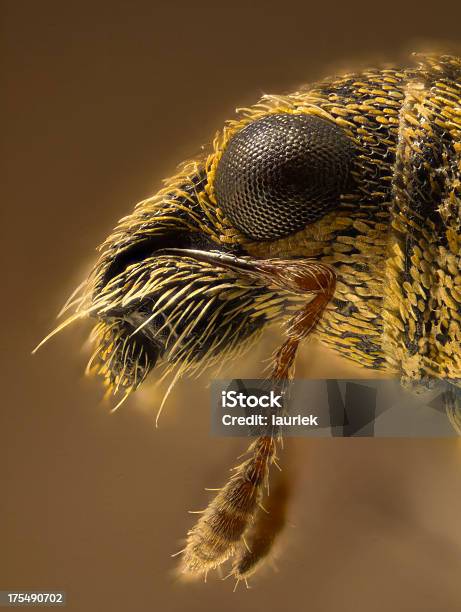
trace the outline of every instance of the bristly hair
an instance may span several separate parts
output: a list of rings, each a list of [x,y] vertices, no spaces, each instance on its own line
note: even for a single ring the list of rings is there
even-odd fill
[[[73,321],[91,316],[99,319],[90,336],[94,350],[87,367],[87,372],[101,375],[109,394],[123,392],[122,402],[143,382],[160,357],[163,361],[164,371],[160,379],[174,372],[176,380],[186,372],[191,376],[198,376],[204,369],[218,365],[245,352],[259,337],[263,327],[297,311],[305,299],[295,293],[280,290],[279,286],[269,289],[266,284],[205,262],[199,262],[190,257],[177,258],[159,255],[130,265],[94,293],[94,275],[80,298],[71,297],[69,304],[76,302],[75,312],[51,333],[55,333]],[[90,292],[93,300],[87,299]]]
[[[97,348],[90,361],[92,370],[103,376],[108,387],[116,392],[119,388],[135,390],[155,363],[157,355],[164,358],[167,373],[179,368],[182,374],[197,375],[206,368],[221,362],[224,348],[226,358],[234,357],[246,349],[259,336],[262,326],[299,308],[300,296],[278,293],[245,278],[238,278],[233,274],[187,257],[177,259],[160,255],[132,265],[105,285],[90,307],[91,314],[103,320],[96,325],[91,337]],[[155,345],[160,340],[158,355],[153,354]]]

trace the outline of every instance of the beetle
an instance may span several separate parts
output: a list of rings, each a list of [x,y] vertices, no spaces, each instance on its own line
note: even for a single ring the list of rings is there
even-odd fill
[[[311,334],[347,358],[369,369],[385,371],[400,379],[404,387],[425,388],[440,378],[452,380],[456,388],[461,368],[461,275],[460,271],[461,139],[461,59],[446,55],[420,55],[411,67],[375,69],[331,77],[287,95],[265,95],[253,107],[241,109],[217,134],[207,153],[182,165],[157,194],[139,203],[132,213],[122,219],[102,245],[92,273],[67,304],[75,310],[53,333],[86,316],[96,320],[91,339],[95,347],[88,368],[101,375],[109,392],[122,393],[122,401],[135,391],[160,362],[175,381],[182,375],[193,375],[247,350],[270,324],[286,322],[284,342],[272,358],[271,379],[284,380],[292,378],[297,348]],[[279,477],[266,514],[261,502],[271,466],[276,462],[278,440],[266,435],[251,443],[246,460],[236,468],[231,479],[219,491],[188,536],[181,567],[187,573],[204,575],[232,557],[234,577],[246,580],[266,557],[281,527],[290,483]],[[447,399],[447,414],[459,432],[461,421],[457,391]]]

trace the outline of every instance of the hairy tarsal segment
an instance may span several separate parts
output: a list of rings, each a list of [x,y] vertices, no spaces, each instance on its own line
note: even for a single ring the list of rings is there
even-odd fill
[[[248,451],[250,457],[234,469],[234,474],[228,482],[219,492],[202,515],[197,523],[189,532],[186,547],[182,561],[182,571],[197,574],[205,574],[210,570],[214,569],[227,560],[235,551],[253,520],[262,497],[264,486],[267,486],[269,467],[275,456],[275,441],[270,437],[261,437],[252,443]]]

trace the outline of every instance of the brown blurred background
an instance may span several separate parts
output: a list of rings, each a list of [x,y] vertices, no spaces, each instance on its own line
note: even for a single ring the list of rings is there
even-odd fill
[[[111,416],[97,381],[82,378],[86,356],[80,348],[88,330],[84,325],[63,333],[32,358],[29,351],[54,323],[54,314],[91,264],[96,247],[117,219],[158,188],[160,179],[209,141],[235,107],[252,103],[264,92],[281,92],[340,68],[402,57],[410,50],[435,45],[451,49],[461,41],[459,2],[370,2],[359,5],[349,2],[103,2],[13,1],[1,4],[2,148],[2,347],[0,589],[62,589],[68,591],[68,610],[83,612],[170,610],[261,610],[298,607],[314,612],[447,611],[461,610],[461,448],[455,441],[297,440],[298,490],[289,515],[290,524],[278,557],[278,573],[271,569],[252,581],[253,588],[232,593],[232,584],[210,576],[207,584],[181,584],[174,575],[175,560],[170,557],[195,519],[186,510],[202,508],[209,496],[202,488],[218,486],[244,445],[239,441],[209,437],[207,379],[181,382],[167,405],[158,430],[153,427],[157,396],[146,391]],[[360,371],[312,345],[305,348],[299,375],[361,376]],[[251,361],[230,371],[234,375],[257,375],[268,348],[262,346]]]

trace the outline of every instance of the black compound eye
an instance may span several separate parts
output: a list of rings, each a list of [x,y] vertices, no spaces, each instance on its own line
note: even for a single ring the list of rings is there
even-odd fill
[[[254,240],[274,240],[291,234],[314,222],[339,205],[340,196],[348,182],[351,163],[353,156],[353,144],[342,129],[329,121],[312,115],[283,113],[270,115],[254,121],[233,136],[227,145],[217,166],[214,185],[217,202],[231,222],[245,235]]]

